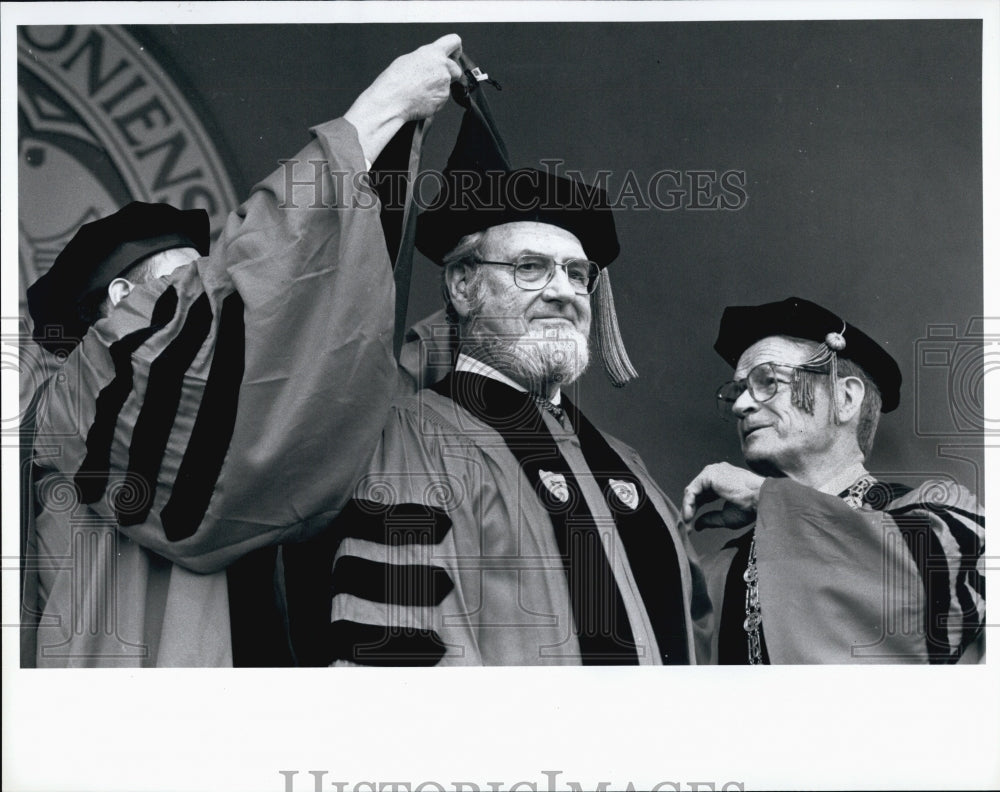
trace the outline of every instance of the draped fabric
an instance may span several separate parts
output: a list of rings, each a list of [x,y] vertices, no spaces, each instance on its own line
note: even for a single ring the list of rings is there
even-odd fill
[[[26,570],[38,585],[26,585],[22,619],[30,633],[22,663],[46,665],[221,665],[232,661],[225,566],[256,549],[315,535],[340,511],[377,440],[397,378],[392,352],[393,281],[375,195],[357,175],[366,169],[355,129],[340,118],[314,129],[315,141],[255,187],[247,201],[231,215],[210,256],[136,289],[105,319],[98,322],[45,388],[38,401],[34,439],[34,502],[26,510]]]
[[[715,662],[746,662],[733,647],[742,631],[744,578],[749,537],[755,535],[763,633],[770,663],[938,663],[977,662],[984,653],[985,595],[984,560],[985,518],[973,495],[955,482],[931,480],[915,488],[880,482],[867,491],[862,509],[851,508],[840,496],[828,495],[786,479],[768,479],[761,490],[756,525],[745,535],[728,543],[705,567],[712,598],[722,611],[709,659]]]
[[[453,374],[437,385],[395,402],[377,449],[348,506],[319,540],[287,550],[285,574],[289,584],[289,612],[298,663],[312,664],[409,665],[523,665],[693,663],[695,620],[707,618],[701,575],[689,565],[686,540],[678,531],[679,514],[651,480],[634,450],[581,424],[586,420],[571,406],[577,432],[541,411],[527,395],[477,374]],[[592,467],[590,458],[615,458],[613,467]],[[636,554],[653,549],[657,554],[641,561]]]

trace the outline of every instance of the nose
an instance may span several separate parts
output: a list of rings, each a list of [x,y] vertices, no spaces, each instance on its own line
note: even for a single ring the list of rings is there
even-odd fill
[[[749,389],[745,389],[734,402],[731,409],[733,413],[737,418],[741,418],[759,409],[759,404],[753,398],[750,393]]]
[[[552,278],[543,290],[542,294],[545,299],[557,301],[567,302],[572,300],[578,296],[572,285],[565,265],[556,264]]]

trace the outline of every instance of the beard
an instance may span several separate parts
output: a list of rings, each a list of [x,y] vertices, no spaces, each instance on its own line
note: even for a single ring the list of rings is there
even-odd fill
[[[528,323],[513,300],[491,292],[486,283],[478,283],[475,288],[469,314],[462,321],[462,350],[523,386],[531,393],[547,396],[552,386],[566,386],[578,379],[590,363],[590,350],[588,333],[569,323],[562,322],[551,325]],[[487,318],[491,327],[485,327]]]
[[[570,384],[581,376],[589,364],[589,339],[575,328],[561,327],[557,329],[531,330],[519,336],[466,337],[463,343],[463,351],[480,360],[522,385],[531,393],[546,395],[553,385],[562,387]]]

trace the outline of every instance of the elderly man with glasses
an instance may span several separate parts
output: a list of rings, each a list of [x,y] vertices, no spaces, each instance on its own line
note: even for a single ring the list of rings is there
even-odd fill
[[[721,510],[702,514],[695,526],[740,530],[705,566],[718,623],[708,660],[725,664],[798,663],[970,663],[982,659],[984,616],[984,516],[973,495],[953,481],[925,481],[914,487],[877,480],[866,468],[880,414],[898,406],[901,376],[897,363],[877,342],[823,307],[803,299],[790,298],[781,302],[725,309],[715,349],[735,370],[735,379],[719,388],[716,401],[724,417],[735,419],[748,470],[725,463],[709,465],[684,489],[683,514],[690,521],[700,505],[718,498],[725,502]]]
[[[481,120],[468,110],[439,197],[418,219],[416,246],[442,268],[444,310],[415,328],[402,354],[403,369],[424,388],[401,396],[392,406],[377,450],[351,501],[319,541],[285,550],[290,626],[297,660],[302,664],[419,665],[591,665],[688,664],[695,660],[695,620],[709,615],[701,572],[691,565],[678,512],[649,476],[635,451],[595,428],[566,393],[588,366],[592,312],[605,365],[617,343],[606,269],[620,251],[611,212],[604,191],[536,169],[506,169]]]

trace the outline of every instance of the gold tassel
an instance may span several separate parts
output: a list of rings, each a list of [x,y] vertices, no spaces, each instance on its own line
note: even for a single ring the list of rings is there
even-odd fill
[[[837,391],[839,382],[838,367],[837,363],[838,353],[843,351],[847,345],[844,335],[846,331],[846,322],[842,321],[842,329],[838,332],[831,332],[826,335],[824,343],[828,349],[831,358],[830,363],[830,418],[833,425],[840,425]]]
[[[828,384],[830,393],[829,420],[834,425],[840,424],[837,400],[838,370],[838,352],[847,346],[842,333],[828,333],[824,343],[819,344],[810,358],[803,362],[804,366],[817,366],[829,364]],[[814,391],[811,379],[806,372],[795,371],[791,389],[791,402],[809,414],[813,414],[814,402]]]
[[[606,372],[613,385],[619,389],[638,376],[629,358],[620,333],[608,271],[604,269],[600,274],[594,302],[594,313],[598,349]]]

